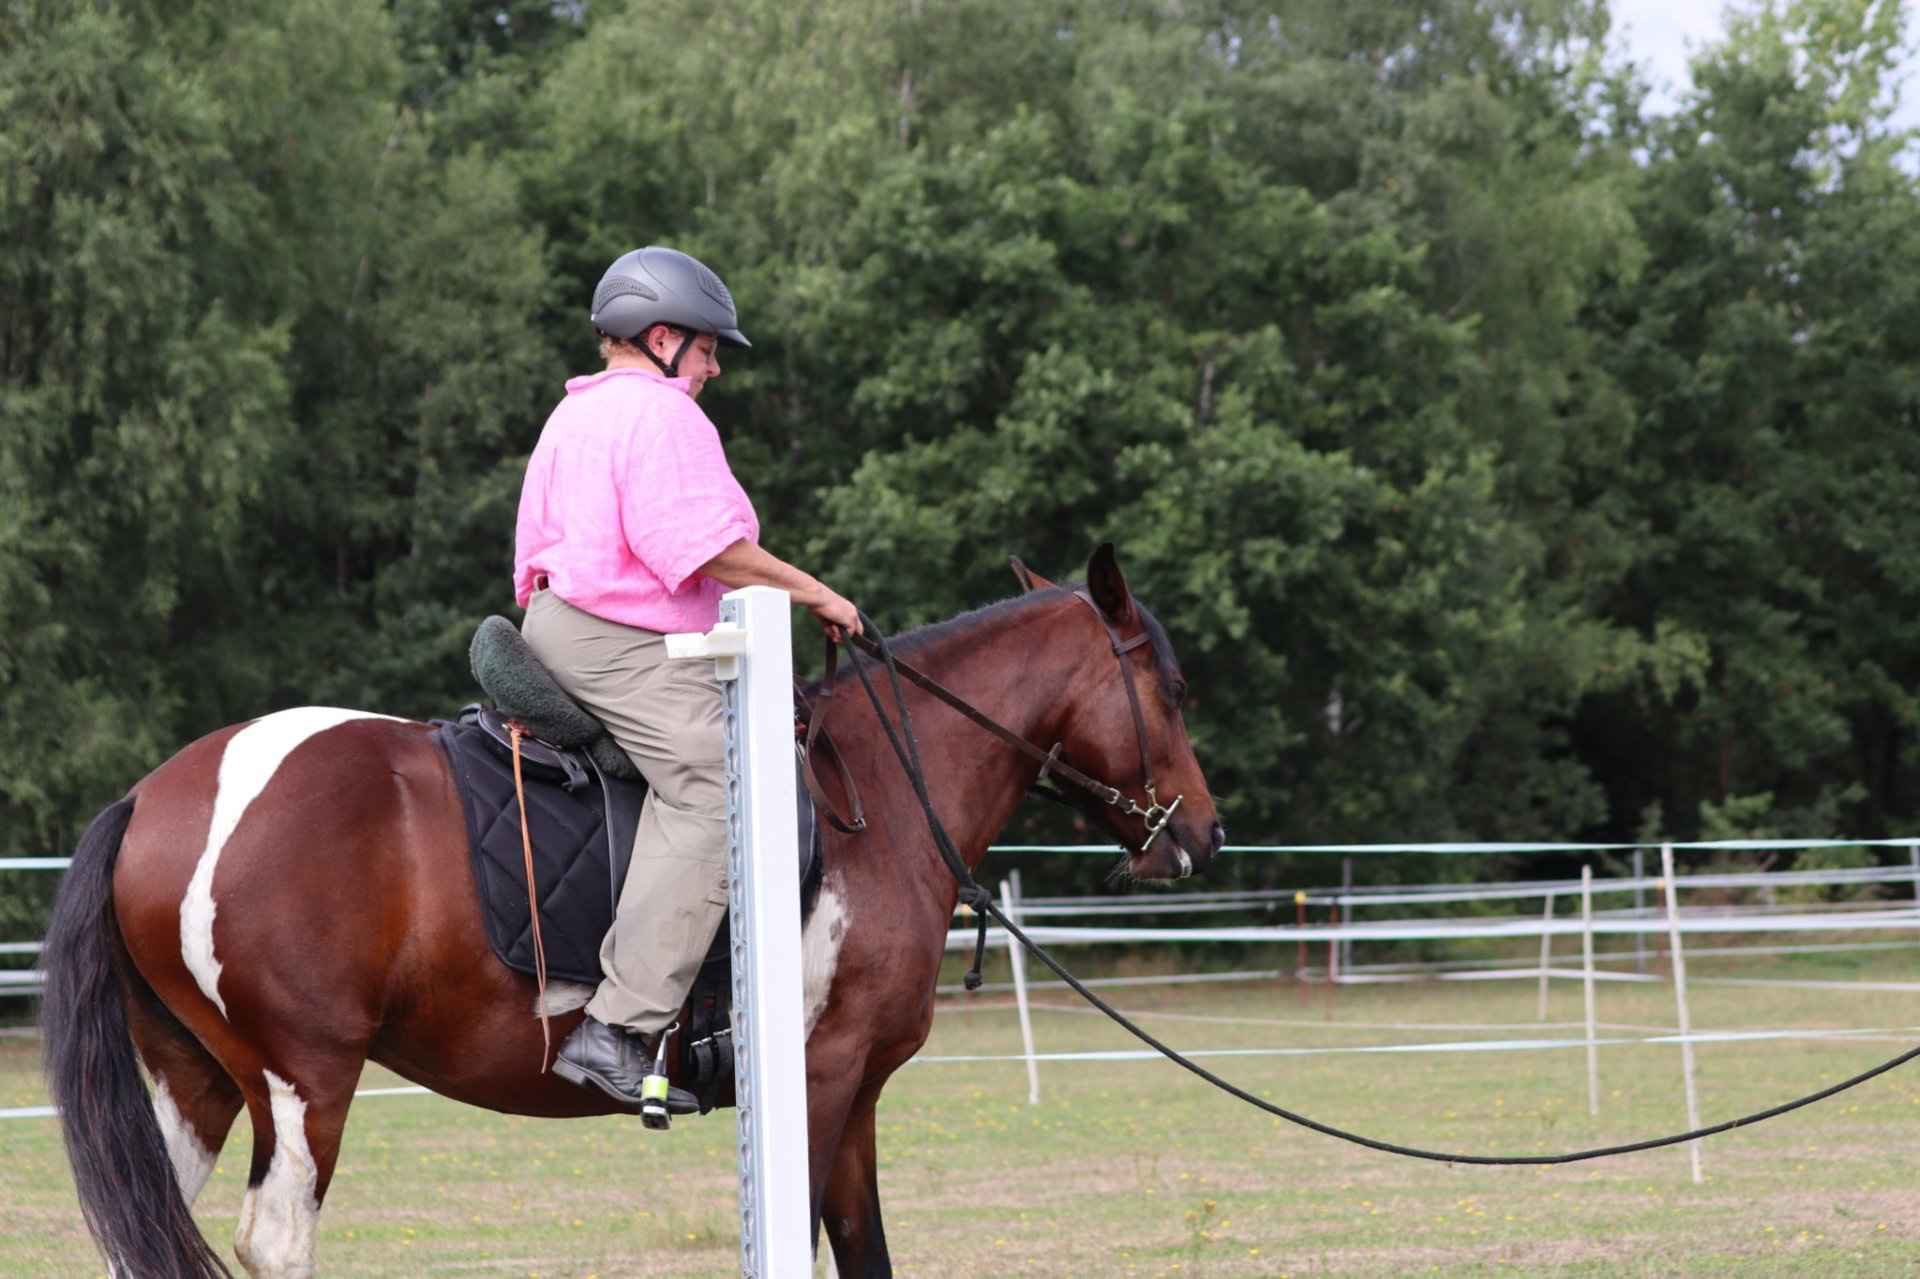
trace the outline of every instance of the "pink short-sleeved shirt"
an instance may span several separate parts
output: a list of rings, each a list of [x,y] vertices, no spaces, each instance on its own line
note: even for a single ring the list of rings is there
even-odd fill
[[[726,587],[696,570],[738,539],[758,542],[759,524],[750,501],[729,468],[717,430],[688,393],[687,379],[667,379],[650,371],[623,367],[567,381],[567,394],[550,416],[528,463],[517,517],[514,583],[516,602],[525,608],[541,575],[562,600],[607,620],[662,633],[710,630],[718,621],[718,602]]]

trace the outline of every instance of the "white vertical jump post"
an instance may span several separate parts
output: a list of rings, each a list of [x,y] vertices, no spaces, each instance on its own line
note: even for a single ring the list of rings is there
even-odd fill
[[[1683,1079],[1689,1129],[1698,1129],[1700,1125],[1695,1077],[1695,1065],[1687,993],[1684,953],[1682,948],[1672,843],[1662,844],[1662,871],[1678,1020],[1682,1051]],[[1689,1143],[1692,1177],[1695,1184],[1702,1184],[1701,1141],[1696,1139]]]
[[[1583,986],[1590,1111],[1591,1116],[1599,1115],[1599,1096],[1597,1072],[1597,1037],[1595,983],[1595,968],[1592,909],[1592,872],[1590,864],[1582,864],[1581,895]]]
[[[1038,1105],[1039,1099],[1036,1053],[1031,1021],[1024,947],[1008,933],[1007,939],[1029,1084],[1029,1105]],[[1019,905],[1021,894],[1020,871],[1014,868],[1002,886],[1002,907],[1010,921],[1017,926],[1020,922]]]
[[[712,659],[723,691],[728,805],[728,844],[741,1264],[742,1279],[802,1279],[813,1274],[802,999],[789,595],[772,587],[753,586],[725,594],[718,625],[708,634],[669,635],[667,652],[675,659]]]

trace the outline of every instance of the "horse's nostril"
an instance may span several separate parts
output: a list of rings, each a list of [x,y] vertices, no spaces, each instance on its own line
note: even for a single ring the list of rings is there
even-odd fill
[[[1222,825],[1216,820],[1211,824],[1209,832],[1209,855],[1217,854],[1224,844],[1225,833]]]

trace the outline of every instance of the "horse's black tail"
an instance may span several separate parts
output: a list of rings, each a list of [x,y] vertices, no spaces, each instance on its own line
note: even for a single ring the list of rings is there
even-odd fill
[[[182,1195],[136,1055],[115,970],[118,931],[111,890],[113,872],[135,802],[126,798],[100,813],[82,837],[56,899],[41,961],[46,981],[39,1014],[44,1038],[44,1069],[55,1102],[85,1219],[115,1274],[147,1279],[232,1279],[199,1231]]]

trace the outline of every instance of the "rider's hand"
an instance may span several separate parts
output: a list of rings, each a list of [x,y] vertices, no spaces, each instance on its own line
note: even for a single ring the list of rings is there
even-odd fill
[[[822,586],[823,598],[806,606],[820,620],[829,639],[839,643],[849,634],[861,634],[861,627],[857,609],[852,603],[829,588]]]

